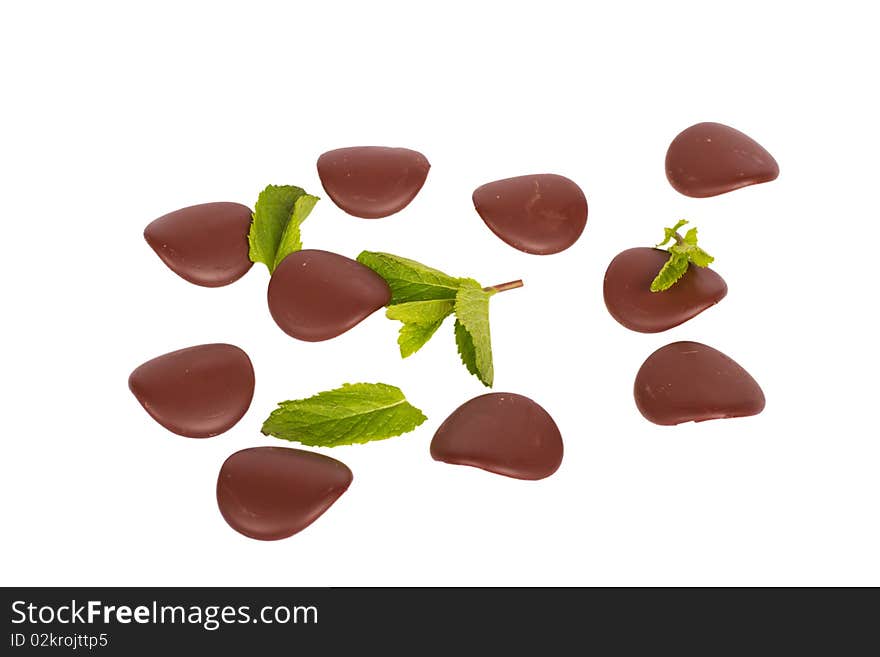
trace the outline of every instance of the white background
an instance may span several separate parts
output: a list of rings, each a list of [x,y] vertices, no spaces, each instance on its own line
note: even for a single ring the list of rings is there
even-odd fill
[[[352,3],[143,3],[5,3],[0,11],[0,206],[2,213],[2,549],[0,580],[5,585],[706,585],[880,585],[880,447],[877,428],[878,162],[877,40],[867,3],[643,3],[542,3]],[[530,395],[554,416],[565,438],[565,457],[559,473],[541,482],[524,482],[432,461],[427,450],[435,428],[456,406],[486,390],[457,361],[450,323],[412,359],[400,360],[395,342],[398,325],[378,313],[339,339],[317,344],[296,342],[275,327],[265,304],[268,273],[260,264],[233,286],[212,290],[188,284],[165,267],[141,238],[147,222],[178,207],[220,199],[251,204],[267,183],[295,184],[324,197],[303,228],[305,245],[355,256],[362,248],[394,252],[487,284],[523,277],[527,285],[491,301],[497,389]],[[430,418],[418,431],[392,440],[328,451],[356,474],[350,490],[310,528],[290,539],[266,544],[230,530],[217,511],[213,490],[221,462],[238,448],[279,443],[258,431],[277,400],[304,397],[347,381],[381,381],[398,385]],[[627,247],[653,244],[681,216],[692,220],[730,288],[722,304],[659,336],[633,333],[614,322],[603,306],[602,277],[610,258]],[[251,410],[233,430],[212,440],[174,437],[150,419],[127,390],[127,375],[141,362],[174,349],[215,341],[236,343],[252,356],[258,380]],[[682,338],[702,341],[724,351],[752,373],[767,394],[767,410],[752,418],[658,428],[638,415],[631,390],[636,370],[653,349]],[[535,172],[557,172],[578,181],[589,199],[589,222],[580,242],[563,254],[543,257],[516,252],[492,235],[471,207],[470,192],[485,181]],[[313,163],[326,149],[365,144],[414,147],[433,164],[424,190],[404,212],[376,222],[349,217],[325,198]],[[782,167],[779,180],[706,200],[681,197],[664,178],[664,150],[677,132],[698,121],[719,121],[743,130],[770,150]]]

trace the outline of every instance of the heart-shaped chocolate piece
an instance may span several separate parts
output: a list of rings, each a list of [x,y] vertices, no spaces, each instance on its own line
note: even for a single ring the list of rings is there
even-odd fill
[[[268,288],[268,305],[273,318],[282,330],[297,339],[314,342],[333,338],[352,328],[372,313],[389,303],[391,296],[390,290],[384,279],[372,270],[354,260],[331,252],[307,249],[295,252],[285,257],[273,273]]]

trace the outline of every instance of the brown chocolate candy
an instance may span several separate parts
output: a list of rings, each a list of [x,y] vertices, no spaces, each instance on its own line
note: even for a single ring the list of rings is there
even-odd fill
[[[293,448],[264,446],[240,450],[228,457],[222,466],[218,476],[216,493],[219,509],[226,522],[235,530],[251,538],[262,540],[275,540],[288,537],[306,528],[327,510],[348,489],[353,475],[347,466],[333,458],[313,452]]]
[[[273,318],[281,329],[293,337],[307,341],[322,341],[338,336],[356,325],[371,314],[389,303],[392,294],[385,280],[372,270],[351,259],[334,253],[318,250],[301,250],[285,257],[272,275],[268,288],[268,305]]]
[[[777,162],[762,146],[740,131],[720,123],[706,122],[691,126],[677,135],[668,148],[666,159],[666,174],[671,185],[682,194],[692,197],[710,197],[751,185],[771,181],[779,176],[779,168]]]
[[[527,253],[543,255],[557,253],[566,249],[575,243],[586,226],[588,210],[586,198],[578,185],[567,178],[553,174],[537,174],[509,178],[485,184],[475,190],[472,197],[475,208],[488,227],[502,240],[515,248]]]
[[[151,222],[144,231],[144,237],[150,246],[170,269],[189,282],[206,287],[218,287],[232,283],[244,275],[251,267],[247,237],[252,217],[251,209],[238,203],[216,202],[187,207],[167,214]]]
[[[609,312],[619,323],[632,330],[645,333],[661,332],[685,322],[723,299],[727,293],[727,285],[721,276],[711,269],[690,265],[683,277],[670,288],[660,292],[652,292],[650,288],[652,282],[669,257],[669,253],[658,249],[641,247],[626,250],[617,255],[607,267],[604,282],[604,299]]]
[[[228,344],[207,344],[178,350],[155,358],[134,369],[129,378],[130,390],[145,409],[158,423],[176,434],[194,438],[206,438],[225,432],[241,419],[249,407],[253,396],[255,383],[253,367],[247,354],[239,348]]]
[[[748,416],[760,413],[765,405],[765,397],[760,387],[748,372],[725,354],[701,343],[682,341],[667,345],[652,353],[641,367],[636,377],[634,391],[636,405],[644,417],[655,424],[674,425],[684,422]]]
[[[348,214],[363,218],[381,218],[398,212],[410,203],[423,186],[430,168],[428,160],[419,152],[404,148],[367,146],[336,149],[322,154],[317,161],[318,173],[324,188],[335,204]]]
[[[550,476],[559,468],[563,455],[563,444],[559,429],[549,414],[539,404],[524,396],[511,393],[490,393],[471,399],[453,412],[438,429],[433,438],[430,449],[433,459],[449,463],[471,466],[518,479],[535,480]]]

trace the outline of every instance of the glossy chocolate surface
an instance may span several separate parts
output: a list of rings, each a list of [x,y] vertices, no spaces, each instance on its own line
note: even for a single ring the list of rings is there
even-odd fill
[[[637,407],[646,419],[659,425],[673,425],[690,421],[699,421],[755,415],[761,412],[765,405],[765,397],[760,387],[748,372],[729,357],[717,350],[700,343],[685,341],[665,345],[649,356],[637,374],[634,387],[634,395]]]
[[[750,137],[731,127],[717,123],[707,122],[694,125],[678,134],[668,148],[666,159],[666,174],[671,185],[682,194],[692,197],[709,197],[732,191],[747,186],[774,180],[779,176],[779,167],[772,155]]]
[[[314,452],[284,447],[264,446],[240,450],[229,456],[223,464],[218,476],[216,494],[219,509],[223,517],[232,528],[248,537],[261,540],[275,540],[288,537],[306,528],[326,511],[347,489],[352,481],[352,474],[347,466],[333,458]]]
[[[539,405],[529,398],[514,393],[490,393],[470,400],[453,412],[438,429],[433,438],[430,449],[433,459],[449,463],[471,466],[518,479],[536,480],[550,476],[559,468],[563,455],[563,442],[558,428],[551,416]]]
[[[588,210],[586,198],[578,185],[567,178],[553,174],[538,174],[509,178],[485,184],[475,190],[472,197],[475,208],[488,227],[504,242],[526,253],[543,255],[557,253],[573,245],[581,235],[586,225]]]
[[[217,202],[192,206],[169,213],[151,222],[144,231],[144,237],[150,246],[170,269],[189,282],[206,287],[218,287],[234,282],[244,275],[251,267],[247,237],[252,217],[251,209],[238,203]]]
[[[682,278],[669,289],[659,292],[652,292],[650,288],[652,282],[669,257],[669,253],[658,249],[638,247],[623,251],[613,259],[606,271],[603,288],[605,304],[610,314],[622,325],[632,330],[645,333],[661,332],[685,322],[723,299],[727,293],[727,285],[721,276],[711,269],[691,265]]]
[[[148,413],[160,424],[176,434],[194,438],[206,438],[225,432],[237,423],[248,409],[253,396],[255,383],[253,367],[247,354],[236,346],[225,344],[207,344],[179,350],[155,358],[134,369],[129,378],[129,388]]]
[[[273,272],[268,289],[268,305],[273,318],[282,330],[299,340],[320,341],[335,337],[350,329],[374,312],[389,303],[391,295],[389,287],[382,277],[356,261],[334,253],[318,250],[301,250],[286,257]]]
[[[363,218],[380,218],[396,213],[408,205],[423,186],[430,168],[428,160],[419,152],[404,148],[367,146],[336,149],[322,154],[317,161],[318,172],[324,189],[336,205],[349,214]]]

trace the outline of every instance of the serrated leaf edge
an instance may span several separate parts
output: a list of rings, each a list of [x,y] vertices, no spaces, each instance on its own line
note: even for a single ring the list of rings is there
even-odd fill
[[[675,265],[682,257],[680,254],[670,253],[670,256],[665,263],[652,282],[650,288],[652,292],[661,292],[669,289],[683,277],[687,270],[689,261],[685,258],[685,266],[679,271],[673,269]],[[667,283],[663,280],[668,271],[674,271],[677,275]]]
[[[329,447],[342,446],[350,444],[363,444],[379,440],[384,440],[411,432],[424,423],[428,418],[421,409],[410,403],[403,392],[399,387],[388,384],[381,384],[360,382],[355,384],[345,383],[337,388],[317,393],[307,398],[281,401],[277,403],[276,407],[262,424],[261,434],[279,439],[314,447]],[[265,429],[271,418],[285,410],[284,404],[308,401],[327,393],[341,392],[357,385],[381,385],[392,389],[401,395],[402,399],[392,404],[385,405],[360,414],[315,421],[311,425],[321,425],[334,422],[353,417],[368,417],[378,412],[405,405],[418,413],[419,417],[412,428],[397,434],[380,438],[368,438],[364,440],[357,440],[346,442],[345,438],[328,442],[305,441],[293,438],[288,438],[271,433]]]

